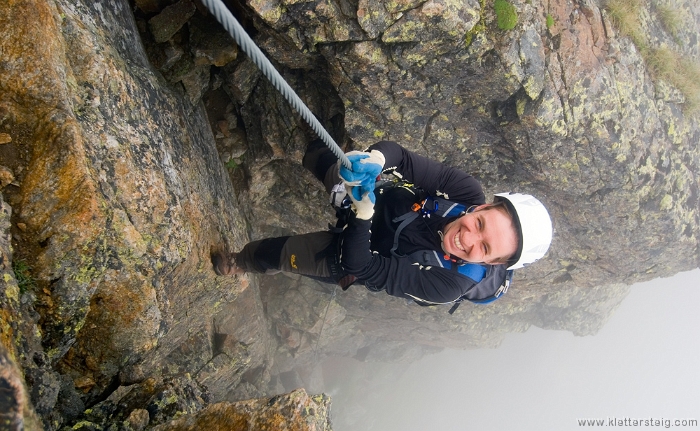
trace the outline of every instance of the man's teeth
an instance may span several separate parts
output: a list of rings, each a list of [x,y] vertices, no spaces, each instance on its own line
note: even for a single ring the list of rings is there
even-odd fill
[[[462,251],[464,251],[464,249],[459,239],[459,235],[455,235],[454,239],[454,243],[457,248]]]

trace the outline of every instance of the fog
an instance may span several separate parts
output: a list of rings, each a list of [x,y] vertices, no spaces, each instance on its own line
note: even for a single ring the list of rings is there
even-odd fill
[[[610,420],[618,421],[619,429],[664,429],[673,426],[676,419],[700,419],[700,269],[667,278],[637,284],[596,336],[575,337],[571,333],[533,328],[522,334],[509,334],[499,348],[461,351],[444,351],[409,365],[365,364],[350,359],[327,361],[323,367],[327,390],[333,397],[332,417],[334,431],[367,430],[387,431],[520,430],[577,430],[597,427],[579,425],[578,419],[604,419],[606,428],[610,428]],[[684,429],[699,429],[697,423]],[[634,419],[643,420],[635,426]]]

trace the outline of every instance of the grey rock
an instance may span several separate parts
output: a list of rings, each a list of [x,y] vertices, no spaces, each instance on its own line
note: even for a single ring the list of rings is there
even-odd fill
[[[135,429],[142,426],[152,426],[168,421],[174,416],[196,413],[211,401],[209,393],[188,375],[162,379],[150,378],[141,383],[128,386],[121,386],[112,392],[107,399],[96,404],[89,409],[84,411],[82,416],[75,422],[79,424],[86,423],[97,429],[109,429],[114,425],[118,428]]]
[[[217,25],[213,25],[213,20],[193,19],[188,23],[190,49],[194,57],[195,63],[199,65],[210,65],[221,67],[229,63],[237,58],[238,48],[234,40],[224,29]]]
[[[180,61],[185,53],[185,49],[181,45],[173,43],[172,41],[168,41],[168,42],[157,46],[157,50],[155,47],[150,47],[149,56],[153,65],[162,72],[167,72]]]
[[[135,4],[137,8],[147,13],[153,13],[161,11],[164,7],[171,3],[171,0],[135,0]]]
[[[78,418],[82,414],[85,409],[85,406],[82,399],[80,398],[80,394],[76,391],[74,383],[72,379],[65,375],[59,376],[60,382],[60,388],[57,401],[55,408],[58,411],[64,416],[66,421],[70,422]]]
[[[149,27],[154,39],[157,43],[166,42],[181,29],[194,14],[196,10],[194,3],[190,0],[181,0],[176,3],[163,9],[160,13],[149,20]]]
[[[240,64],[227,66],[224,69],[227,77],[226,84],[226,88],[234,101],[240,106],[246,103],[261,76],[261,73],[257,66],[247,57]]]
[[[30,368],[27,372],[26,378],[31,385],[31,399],[38,414],[45,415],[51,412],[55,407],[61,387],[61,383],[57,373],[38,368]]]
[[[210,66],[206,65],[207,66],[196,66],[193,72],[182,78],[181,81],[184,87],[189,100],[192,105],[196,105],[202,98],[205,92],[209,89],[210,79]]]

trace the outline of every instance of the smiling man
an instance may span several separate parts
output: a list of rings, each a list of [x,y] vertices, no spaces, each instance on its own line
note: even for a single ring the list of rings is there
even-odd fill
[[[483,262],[489,264],[506,263],[510,257],[516,253],[518,242],[517,231],[513,223],[512,217],[504,205],[499,206],[483,204],[475,208],[474,212],[468,213],[445,226],[442,247],[445,252],[455,256],[467,262]]]
[[[346,193],[352,202],[352,211],[339,232],[327,231],[302,235],[264,239],[247,244],[240,253],[215,252],[212,256],[215,271],[221,275],[232,275],[247,272],[265,273],[287,271],[330,282],[336,282],[345,288],[356,281],[373,291],[385,290],[390,295],[408,298],[424,304],[450,303],[461,298],[478,301],[495,292],[475,288],[479,280],[455,268],[472,263],[477,263],[511,269],[519,268],[544,256],[552,240],[552,227],[549,214],[540,201],[529,195],[504,193],[495,195],[494,203],[487,204],[480,184],[476,179],[462,171],[411,152],[392,141],[383,141],[373,145],[365,152],[347,153],[354,169],[348,170],[340,166],[332,152],[317,140],[310,143],[304,158],[304,166],[323,182],[336,205]],[[380,186],[374,190],[374,180],[379,172],[392,173],[402,179],[399,185]],[[437,201],[458,211],[437,212],[425,209],[427,196],[432,206]],[[440,255],[438,260],[419,256]],[[491,290],[499,289],[500,284],[495,284]]]

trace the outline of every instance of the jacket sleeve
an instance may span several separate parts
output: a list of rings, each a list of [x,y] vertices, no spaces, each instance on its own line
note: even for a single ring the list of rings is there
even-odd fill
[[[386,257],[370,251],[371,221],[352,217],[343,234],[341,262],[345,271],[357,277],[371,288],[385,289],[389,295],[440,304],[452,302],[458,298],[475,283],[471,280],[458,274],[442,268],[432,267],[426,267],[413,262],[407,257]]]
[[[465,172],[419,155],[404,148],[395,142],[391,141],[381,141],[371,146],[369,150],[378,150],[385,156],[385,171],[394,170],[400,174],[407,180],[434,196],[440,196],[450,200],[479,205],[485,203],[485,196],[479,181]]]

